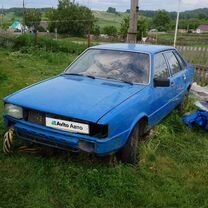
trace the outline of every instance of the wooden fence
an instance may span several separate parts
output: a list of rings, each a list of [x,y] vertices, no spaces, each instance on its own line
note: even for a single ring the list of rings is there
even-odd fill
[[[208,85],[208,66],[205,66],[195,65],[196,69],[195,80],[199,85],[204,86]]]
[[[185,57],[188,62],[194,65],[195,65],[196,69],[195,81],[199,84],[203,86],[208,85],[208,48],[197,47],[179,46],[177,48],[183,56],[184,57]]]
[[[182,46],[178,46],[177,48],[183,56],[184,57],[185,57],[188,62],[195,65],[199,65],[208,66],[208,48],[196,47]]]

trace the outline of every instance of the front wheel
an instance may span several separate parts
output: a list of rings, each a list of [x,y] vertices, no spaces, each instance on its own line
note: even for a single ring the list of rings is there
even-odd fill
[[[137,125],[132,132],[131,135],[128,140],[126,144],[117,154],[117,159],[124,163],[135,165],[138,163],[139,152],[138,149],[138,145],[145,128],[146,127],[145,122],[142,122],[138,124]]]

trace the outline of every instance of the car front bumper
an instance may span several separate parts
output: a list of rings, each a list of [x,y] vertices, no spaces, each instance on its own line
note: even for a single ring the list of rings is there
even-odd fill
[[[16,134],[18,138],[29,141],[30,142],[66,150],[82,150],[82,151],[94,153],[101,156],[107,155],[117,151],[124,146],[129,135],[129,131],[123,132],[110,138],[99,139],[85,135],[75,134],[54,129],[39,125],[24,121],[25,120],[19,120],[12,118],[8,116],[4,116],[5,126],[8,127],[13,126]]]

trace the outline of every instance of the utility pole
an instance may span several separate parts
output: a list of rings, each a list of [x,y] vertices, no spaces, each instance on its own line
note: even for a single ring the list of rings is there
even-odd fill
[[[175,30],[174,43],[174,47],[176,47],[177,37],[178,31],[178,27],[180,14],[181,0],[178,0],[178,9],[177,14],[176,25]]]
[[[23,33],[25,33],[25,1],[23,0]]]
[[[130,22],[128,31],[127,40],[128,43],[136,43],[137,41],[137,26],[138,14],[139,6],[138,8],[139,2],[139,0],[131,0],[131,4],[130,17]]]
[[[3,15],[4,15],[3,5],[2,4],[1,15],[1,26],[3,30],[3,23],[4,19]]]

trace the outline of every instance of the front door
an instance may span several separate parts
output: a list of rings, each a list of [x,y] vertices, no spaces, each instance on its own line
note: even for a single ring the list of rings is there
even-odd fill
[[[157,123],[167,115],[174,108],[173,99],[175,97],[175,93],[176,89],[175,81],[176,80],[171,77],[169,67],[162,51],[154,56],[153,64],[153,68],[154,78],[163,79],[170,79],[171,86],[167,87],[156,87],[152,86],[151,92],[151,96],[149,100],[151,103],[150,115],[150,119],[151,125],[155,125]]]

